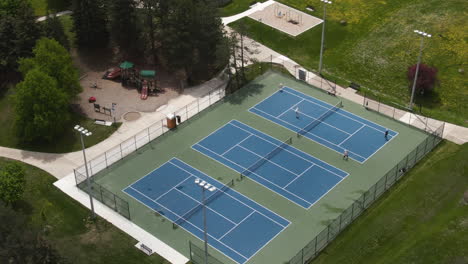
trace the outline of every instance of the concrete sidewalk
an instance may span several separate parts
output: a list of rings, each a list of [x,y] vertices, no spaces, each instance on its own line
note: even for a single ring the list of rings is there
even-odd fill
[[[184,92],[176,98],[169,100],[165,106],[160,108],[161,110],[150,113],[141,113],[141,117],[137,120],[133,121],[120,120],[124,122],[117,131],[105,140],[91,147],[86,149],[86,153],[88,161],[102,154],[103,152],[116,146],[155,123],[165,118],[167,114],[172,113],[196,100],[206,94],[210,91],[216,88],[227,84],[227,82],[219,78],[215,78],[205,83],[194,87],[186,88]],[[24,162],[42,169],[51,174],[58,179],[60,179],[69,174],[76,168],[80,166],[84,163],[83,157],[81,151],[60,154],[36,152],[10,148],[0,147],[0,156]]]

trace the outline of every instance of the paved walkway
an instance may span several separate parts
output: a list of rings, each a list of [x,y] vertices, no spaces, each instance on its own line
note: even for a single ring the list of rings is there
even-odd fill
[[[171,113],[203,96],[211,90],[225,84],[225,81],[215,78],[204,84],[194,87],[186,88],[184,92],[176,98],[169,101],[164,109],[150,113],[141,113],[142,116],[137,120],[133,121],[128,121],[122,120],[123,123],[119,129],[107,139],[91,147],[86,149],[87,159],[91,160],[105,151],[112,148],[153,124],[165,118],[168,113]],[[1,147],[0,148],[0,156],[21,161],[45,170],[57,178],[60,179],[69,174],[76,168],[80,166],[84,163],[81,151],[61,154],[44,153]]]

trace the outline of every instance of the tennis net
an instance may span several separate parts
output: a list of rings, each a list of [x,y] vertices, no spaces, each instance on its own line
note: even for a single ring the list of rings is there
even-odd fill
[[[241,173],[241,179],[246,176],[247,176],[255,170],[282,150],[288,145],[292,144],[292,138],[290,137],[279,145],[266,155],[258,160],[252,165],[246,169]]]
[[[175,229],[179,226],[187,221],[193,214],[197,212],[203,207],[203,203],[199,203],[198,205],[191,209],[182,216],[180,216],[177,220],[173,222],[173,228]],[[231,180],[222,187],[217,189],[213,194],[205,199],[205,204],[207,204],[220,195],[225,192],[230,188],[234,186],[234,180]]]
[[[297,132],[297,136],[299,136],[303,135],[312,129],[319,124],[326,118],[335,112],[340,108],[343,106],[342,101],[339,101],[335,106],[331,108],[316,119],[306,126]]]

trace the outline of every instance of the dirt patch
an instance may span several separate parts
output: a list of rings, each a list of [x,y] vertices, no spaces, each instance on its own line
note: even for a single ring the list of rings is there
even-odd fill
[[[74,104],[78,105],[81,112],[86,116],[92,119],[97,119],[113,121],[110,111],[106,111],[102,108],[112,109],[112,103],[116,103],[114,115],[117,121],[121,119],[123,114],[129,112],[153,112],[159,107],[167,103],[171,99],[179,96],[179,83],[175,76],[164,70],[160,67],[155,67],[137,64],[138,69],[147,69],[156,70],[156,77],[157,85],[161,91],[155,95],[150,95],[146,100],[142,100],[137,89],[123,87],[119,81],[101,79],[107,69],[117,66],[120,61],[105,55],[101,56],[98,53],[93,56],[89,54],[82,54],[75,51],[72,54],[75,65],[80,69],[81,78],[80,83],[83,88],[83,92],[79,94]],[[94,104],[89,102],[89,97],[96,97],[96,102],[100,107],[100,111],[95,111]],[[98,88],[91,88],[95,82]]]
[[[262,10],[256,12],[248,16],[255,20],[277,29],[286,33],[292,36],[296,36],[301,34],[306,31],[322,23],[322,20],[303,12],[288,6],[284,5],[280,3],[276,3],[266,7]]]
[[[466,191],[465,191],[463,200],[465,205],[468,205],[468,190]]]

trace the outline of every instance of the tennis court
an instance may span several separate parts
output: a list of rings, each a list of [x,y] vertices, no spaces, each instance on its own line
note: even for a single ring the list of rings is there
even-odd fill
[[[399,134],[389,129],[387,139],[384,135],[387,128],[358,116],[342,109],[339,104],[334,106],[288,87],[283,87],[250,109],[249,111],[295,132],[300,136],[306,137],[337,152],[342,153],[348,149],[349,157],[361,163],[363,163],[373,156],[381,148]],[[298,108],[298,115],[297,117],[295,111]]]
[[[347,173],[320,160],[289,145],[291,142],[282,142],[255,129],[236,120],[232,120],[196,144],[192,148],[234,170],[299,205],[307,209],[309,208],[345,178]]]
[[[167,218],[179,227],[184,229],[203,241],[202,190],[194,181],[198,178],[216,187],[217,191],[211,192],[206,191],[208,243],[231,259],[238,263],[245,263],[270,241],[284,230],[290,222],[232,189],[228,185],[224,185],[196,169],[178,159],[174,158],[161,166],[124,189],[123,191],[141,203]]]

